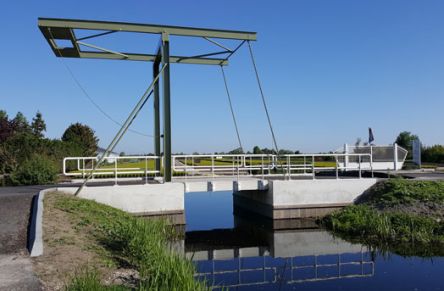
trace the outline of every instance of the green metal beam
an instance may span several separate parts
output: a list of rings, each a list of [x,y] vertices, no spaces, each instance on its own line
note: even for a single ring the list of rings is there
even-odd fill
[[[155,156],[160,157],[161,155],[161,142],[160,119],[160,101],[159,82],[156,82],[153,88],[154,98],[153,104],[154,110],[154,152]],[[158,74],[159,76],[160,55],[159,58],[154,61],[153,66],[153,77],[154,79]],[[161,168],[161,160],[156,158],[155,163],[155,168],[160,174]]]
[[[121,22],[95,21],[71,19],[45,18],[38,18],[38,24],[40,28],[48,27],[64,29],[78,29],[95,30],[118,31],[159,34],[166,33],[170,35],[185,36],[199,37],[218,38],[227,39],[248,40],[252,41],[256,40],[256,32],[211,29],[175,26],[170,26],[147,24],[141,24]]]
[[[156,55],[147,54],[143,54],[127,53],[126,52],[120,53],[129,57],[125,57],[116,54],[105,52],[100,52],[82,51],[78,52],[75,48],[60,48],[59,50],[53,49],[55,55],[59,57],[78,58],[99,59],[120,60],[143,61],[147,61],[154,62],[156,58]],[[182,56],[170,56],[170,63],[191,64],[214,65],[228,65],[228,60],[216,58],[190,57]]]
[[[172,178],[172,163],[171,136],[171,103],[170,80],[169,59],[170,61],[169,52],[169,44],[168,35],[162,34],[161,54],[162,58],[162,64],[165,69],[162,74],[163,92],[163,109],[164,113],[163,116],[164,120],[163,124],[164,130],[164,137],[163,141],[164,151],[164,178],[165,182],[171,182]]]

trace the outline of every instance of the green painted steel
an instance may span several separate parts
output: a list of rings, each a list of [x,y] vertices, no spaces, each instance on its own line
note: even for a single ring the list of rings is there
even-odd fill
[[[143,24],[120,22],[97,21],[70,19],[46,18],[38,18],[38,24],[41,29],[50,27],[64,29],[70,28],[73,29],[100,30],[133,32],[159,34],[166,33],[170,35],[185,36],[218,38],[244,40],[249,40],[253,41],[256,40],[256,32],[210,29],[189,27]]]
[[[138,61],[143,61],[154,62],[156,58],[156,55],[148,54],[141,54],[129,53],[123,52],[122,54],[126,55],[127,57],[107,52],[89,52],[82,51],[78,52],[72,48],[60,48],[60,53],[55,51],[55,55],[59,57],[76,58],[101,59],[117,60]],[[190,64],[207,65],[228,65],[228,61],[226,59],[212,58],[195,57],[179,56],[170,56],[170,63]]]
[[[160,62],[163,66],[161,71],[163,102],[163,134],[164,178],[165,182],[170,182],[172,178],[171,137],[171,119],[170,67],[170,63],[217,65],[228,65],[228,59],[247,41],[256,41],[256,32],[211,29],[187,27],[115,22],[49,18],[38,18],[38,26],[56,56],[60,57],[140,61],[148,61],[153,62],[153,76],[158,78]],[[107,35],[116,32],[127,32],[157,34],[162,36],[161,44],[156,55],[127,52],[119,52],[80,42],[84,40]],[[200,37],[224,49],[224,51],[193,56],[169,56],[169,35],[188,37]],[[156,156],[161,156],[160,107],[160,95],[159,84],[155,83],[153,88],[154,96],[154,147]],[[210,38],[239,40],[241,43],[233,50]],[[91,30],[93,34],[79,38],[75,36],[76,30]],[[70,47],[58,47],[56,40],[68,40],[72,43]],[[96,51],[83,51],[81,46],[87,46],[96,49]],[[156,170],[161,170],[161,162],[156,160]],[[223,55],[223,58],[208,58],[216,55]]]
[[[156,82],[153,89],[154,91],[154,98],[153,102],[154,110],[154,146],[155,156],[160,157],[161,153],[161,143],[160,120],[160,106],[159,98],[160,100],[159,91],[159,84],[160,83]],[[153,79],[159,74],[159,66],[160,62],[159,57],[153,64]],[[160,171],[161,169],[161,160],[156,158],[155,165],[155,170]]]
[[[163,91],[163,96],[164,124],[163,122],[164,130],[164,138],[163,142],[164,150],[164,176],[165,182],[171,182],[172,178],[172,171],[171,132],[171,116],[170,89],[169,50],[169,40],[167,39],[168,35],[162,34],[162,63],[165,68],[162,75]]]

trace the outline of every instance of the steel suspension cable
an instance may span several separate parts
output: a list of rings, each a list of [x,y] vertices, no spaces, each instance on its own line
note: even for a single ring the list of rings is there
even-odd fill
[[[263,104],[267,118],[269,126],[272,136],[273,142],[276,152],[277,156],[279,153],[279,149],[277,144],[275,135],[271,121],[270,115],[268,109],[261,82],[259,76],[258,70],[256,64],[250,41],[247,41],[251,58],[256,77],[260,92]]]
[[[85,179],[82,184],[77,190],[74,195],[77,196],[81,191],[88,181],[90,179],[93,177],[94,173],[98,168],[108,157],[109,153],[111,153],[115,147],[119,142],[122,138],[137,116],[146,103],[148,99],[152,94],[154,85],[157,83],[160,76],[168,64],[165,64],[161,69],[150,85],[139,100],[120,129],[106,149],[103,155],[99,159],[89,174]]]
[[[231,96],[229,90],[225,73],[223,66],[222,65],[220,66],[223,78],[226,91],[228,100],[229,102],[229,106],[231,111],[232,117],[236,132],[240,148],[243,153],[243,148],[241,140],[238,126],[235,115],[232,103]]]
[[[123,126],[123,124],[119,122],[112,117],[97,104],[94,100],[89,94],[85,88],[81,85],[80,81],[76,77],[74,73],[62,57],[61,58],[62,63],[66,69],[69,73],[72,79],[78,87],[83,93],[86,98],[107,118],[114,123],[119,126]],[[133,129],[128,129],[128,131],[132,132],[132,133],[147,137],[155,137],[152,135],[148,135]],[[51,29],[48,29],[49,33],[54,40],[54,38],[52,34]],[[60,49],[56,46],[57,48],[58,53],[61,55]]]

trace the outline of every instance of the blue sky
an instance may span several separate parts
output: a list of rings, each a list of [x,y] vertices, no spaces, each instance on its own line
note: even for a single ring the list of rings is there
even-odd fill
[[[91,19],[258,31],[258,41],[253,45],[279,147],[308,152],[328,151],[339,147],[345,142],[354,143],[357,137],[367,138],[367,127],[373,127],[376,143],[392,143],[400,131],[407,130],[418,134],[426,145],[444,143],[444,97],[444,1],[391,1],[387,0],[349,1],[314,0],[300,1],[143,1],[16,1],[4,1],[0,13],[0,107],[12,116],[21,110],[30,120],[37,110],[41,111],[47,123],[47,137],[60,137],[67,126],[77,121],[90,125],[99,137],[101,146],[106,146],[118,128],[98,111],[85,97],[70,76],[61,59],[55,57],[37,27],[37,17]],[[227,151],[238,146],[219,67],[176,64],[171,66],[173,152],[204,152]],[[113,118],[123,121],[152,79],[152,63],[78,59],[64,59],[91,97]],[[232,59],[226,70],[241,134],[245,148],[273,146],[247,49],[243,47]],[[122,34],[89,42],[120,50],[130,50],[153,53],[158,43],[158,37],[130,36]],[[131,153],[152,152],[152,138],[128,133],[116,150]],[[171,44],[173,54],[191,54],[212,48],[202,40],[184,41],[173,37]],[[133,125],[134,129],[152,134],[153,109],[151,101]]]

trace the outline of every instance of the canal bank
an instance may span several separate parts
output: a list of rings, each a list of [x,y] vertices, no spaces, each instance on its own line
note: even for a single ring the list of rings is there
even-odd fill
[[[403,179],[391,179],[380,183],[374,186],[358,199],[356,205],[349,206],[326,217],[322,220],[324,225],[335,233],[354,240],[381,247],[391,248],[402,254],[419,254],[423,255],[444,254],[442,250],[444,245],[444,181],[407,180]],[[422,250],[420,254],[416,249]]]

